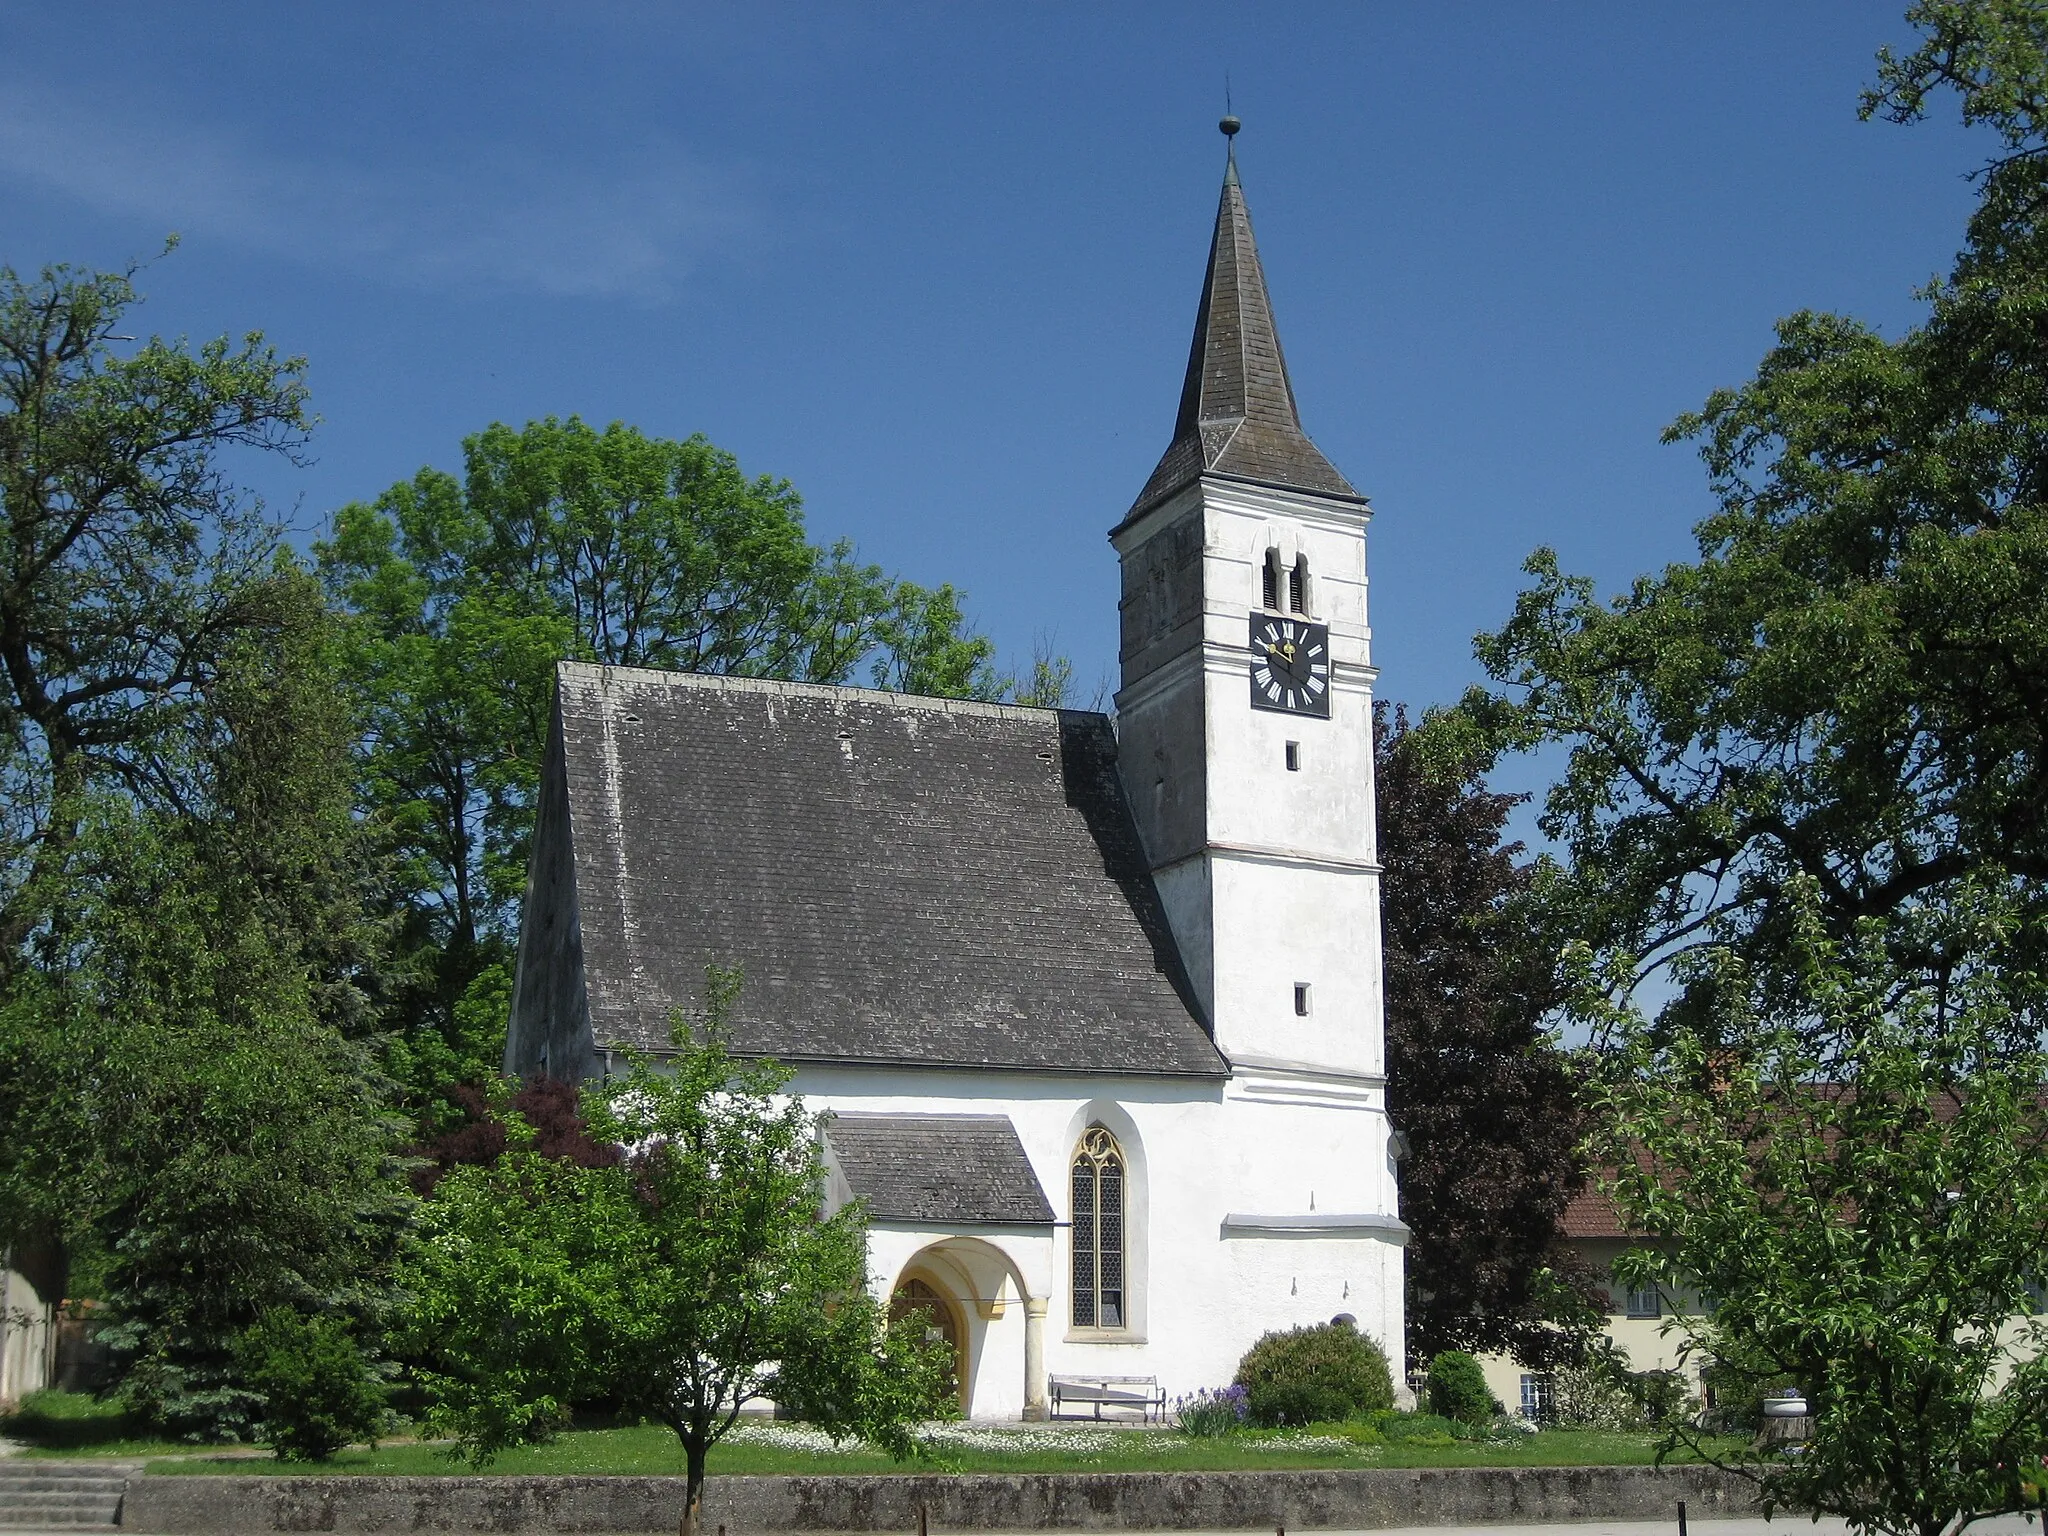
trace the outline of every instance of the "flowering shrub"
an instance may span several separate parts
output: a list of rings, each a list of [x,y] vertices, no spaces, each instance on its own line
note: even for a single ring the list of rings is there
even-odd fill
[[[1184,1433],[1196,1437],[1211,1437],[1232,1434],[1244,1428],[1249,1419],[1249,1395],[1243,1385],[1233,1384],[1219,1389],[1203,1389],[1175,1400],[1173,1406],[1177,1423]]]
[[[1242,1358],[1235,1379],[1246,1391],[1249,1418],[1260,1427],[1301,1426],[1313,1423],[1342,1421],[1366,1412],[1393,1408],[1393,1389],[1387,1360],[1379,1345],[1345,1321],[1266,1334]]]

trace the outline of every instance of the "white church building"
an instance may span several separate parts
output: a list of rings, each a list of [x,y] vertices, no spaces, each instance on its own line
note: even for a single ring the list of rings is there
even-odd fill
[[[1403,1379],[1403,1243],[1385,1091],[1365,537],[1369,506],[1302,432],[1233,158],[1226,173],[1174,434],[1154,474],[1109,536],[1122,564],[1121,685],[1112,716],[753,680],[562,664],[522,931],[506,1070],[575,1079],[605,1073],[623,1046],[661,1057],[673,1009],[702,1013],[707,963],[743,970],[729,1044],[786,1063],[823,1125],[830,1201],[866,1200],[876,1290],[927,1309],[955,1348],[964,1410],[976,1420],[1042,1416],[1063,1380],[1150,1379],[1167,1397],[1229,1382],[1244,1350],[1267,1331],[1346,1318],[1380,1342]]]

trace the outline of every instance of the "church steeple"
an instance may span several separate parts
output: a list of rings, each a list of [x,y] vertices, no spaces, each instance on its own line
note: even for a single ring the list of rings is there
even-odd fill
[[[1225,173],[1210,254],[1173,440],[1133,506],[1133,516],[1207,472],[1272,486],[1353,497],[1359,494],[1313,444],[1302,430],[1234,157],[1234,140]],[[1227,136],[1236,134],[1238,120],[1227,116],[1220,125]]]

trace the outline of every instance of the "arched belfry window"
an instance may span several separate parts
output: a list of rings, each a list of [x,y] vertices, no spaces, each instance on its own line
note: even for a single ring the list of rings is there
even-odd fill
[[[1297,558],[1288,575],[1289,612],[1306,616],[1309,612],[1309,576],[1306,556],[1302,555]]]
[[[1111,1132],[1094,1125],[1083,1135],[1072,1165],[1072,1217],[1073,1251],[1072,1281],[1073,1327],[1119,1329],[1127,1327],[1126,1281],[1126,1166],[1123,1154]]]
[[[1282,576],[1280,554],[1277,548],[1268,548],[1263,566],[1262,585],[1262,606],[1269,611],[1280,611]]]

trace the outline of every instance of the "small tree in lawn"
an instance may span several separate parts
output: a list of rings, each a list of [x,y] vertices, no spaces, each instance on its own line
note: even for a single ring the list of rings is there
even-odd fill
[[[857,1206],[820,1216],[823,1181],[815,1118],[786,1088],[792,1074],[773,1062],[735,1060],[716,1026],[736,992],[736,977],[713,972],[711,1023],[698,1039],[678,1020],[675,1056],[660,1066],[636,1057],[624,1076],[585,1090],[590,1134],[628,1149],[619,1165],[589,1168],[541,1156],[519,1140],[494,1165],[450,1170],[429,1202],[425,1238],[411,1278],[419,1299],[414,1329],[427,1383],[467,1454],[481,1463],[510,1445],[548,1437],[576,1398],[603,1396],[676,1432],[688,1471],[682,1536],[697,1530],[708,1452],[733,1427],[744,1404],[762,1396],[797,1405],[830,1433],[862,1436],[901,1456],[915,1450],[910,1425],[941,1410],[950,1357],[914,1320],[893,1326],[867,1286],[864,1216]]]
[[[1662,1240],[1616,1262],[1618,1281],[1711,1297],[1706,1315],[1673,1318],[1687,1353],[1712,1360],[1718,1385],[1748,1390],[1792,1380],[1814,1409],[1813,1439],[1796,1458],[1757,1448],[1730,1453],[1679,1422],[1672,1438],[1755,1481],[1766,1505],[1843,1517],[1858,1531],[1947,1536],[1986,1516],[2042,1506],[2041,1452],[2048,1443],[2048,1329],[2032,1316],[2028,1282],[2040,1276],[2048,1230],[2048,1057],[2041,1052],[2042,981],[2012,966],[1976,961],[1935,980],[1893,964],[1891,954],[2022,952],[2008,901],[1978,893],[1979,906],[1917,920],[1914,935],[1874,921],[1847,944],[1825,936],[1813,892],[1792,892],[1805,914],[1790,941],[1802,964],[1792,1005],[1725,951],[1700,960],[1717,973],[1692,979],[1717,999],[1712,1016],[1649,1022],[1586,994],[1608,1037],[1592,1086],[1596,1160],[1620,1171],[1609,1187],[1631,1227]]]

